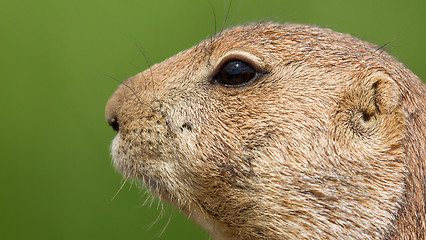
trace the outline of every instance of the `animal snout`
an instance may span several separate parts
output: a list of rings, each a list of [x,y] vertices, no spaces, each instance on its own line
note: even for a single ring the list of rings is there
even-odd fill
[[[114,131],[119,131],[120,127],[120,113],[123,103],[123,99],[127,98],[126,97],[126,89],[122,87],[123,85],[118,88],[110,98],[107,103],[105,111],[105,117],[108,124],[112,127]]]
[[[153,94],[150,94],[153,90],[149,88],[151,82],[145,81],[144,82],[145,78],[140,74],[135,76],[128,79],[120,85],[110,98],[107,103],[105,111],[105,117],[107,122],[115,131],[119,131],[123,126],[129,119],[129,114],[131,115],[136,112],[140,112],[143,116],[148,115],[152,115],[153,110],[153,106],[157,106],[153,102]]]
[[[106,106],[105,115],[106,120],[109,125],[113,128],[113,130],[118,132],[119,130],[119,124],[118,113],[119,107],[115,98],[113,94],[109,100]]]

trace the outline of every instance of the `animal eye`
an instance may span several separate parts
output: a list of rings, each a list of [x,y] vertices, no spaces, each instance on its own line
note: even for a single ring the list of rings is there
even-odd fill
[[[234,60],[226,63],[222,67],[218,72],[213,79],[214,82],[225,85],[230,86],[241,86],[246,84],[250,82],[256,78],[257,72],[248,64],[238,60]]]

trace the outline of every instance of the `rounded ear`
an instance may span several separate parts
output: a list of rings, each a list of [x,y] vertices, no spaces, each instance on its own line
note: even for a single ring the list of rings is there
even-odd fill
[[[386,74],[378,72],[364,78],[347,91],[347,95],[353,104],[353,107],[361,112],[364,121],[369,121],[373,117],[377,117],[384,114],[385,115],[390,113],[398,107],[400,103],[400,94],[397,86],[393,79]]]
[[[400,104],[401,96],[398,87],[395,82],[391,77],[386,74],[380,72],[372,75],[366,78],[363,84],[372,92],[372,97],[375,105],[377,109],[380,114],[388,114],[397,108]]]
[[[337,124],[335,126],[340,128],[340,131],[344,131],[347,135],[346,137],[352,136],[367,137],[377,136],[383,134],[387,135],[398,132],[396,129],[402,129],[402,112],[400,107],[401,103],[401,94],[397,85],[393,79],[385,73],[378,72],[367,76],[358,76],[359,79],[346,89],[338,105],[334,118]]]

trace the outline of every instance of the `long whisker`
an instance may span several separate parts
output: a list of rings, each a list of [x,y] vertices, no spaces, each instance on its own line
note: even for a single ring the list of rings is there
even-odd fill
[[[151,108],[152,111],[154,111],[153,107],[145,103],[140,99],[138,95],[133,88],[132,89],[129,85],[122,81],[110,75],[104,73],[103,75],[112,79],[118,82],[126,87],[132,92],[139,102],[140,104],[145,106]]]
[[[225,15],[224,21],[223,21],[220,32],[217,35],[216,30],[216,19],[215,22],[215,34],[211,39],[211,48],[209,52],[208,50],[209,55],[208,62],[210,62],[210,57],[212,54],[214,50],[216,41],[222,36],[223,31],[226,26],[229,15],[231,10],[232,0],[230,0],[229,3],[226,14]],[[214,14],[215,18],[216,18],[215,12]],[[212,4],[209,1],[210,5]],[[214,10],[213,11],[214,13]]]
[[[163,234],[166,229],[171,221],[172,217],[172,215],[170,215],[166,224],[162,230],[159,235],[159,237]]]
[[[153,93],[154,98],[157,99],[157,97],[155,91],[155,83],[152,70],[152,65],[150,59],[149,59],[141,45],[134,39],[136,47],[137,47],[139,51],[145,59],[146,63],[147,61],[149,72],[150,70],[151,81]]]
[[[110,200],[113,201],[115,199],[118,194],[122,189],[127,182],[129,178],[129,176],[127,176],[124,180],[120,187],[114,195],[112,199]]]
[[[151,229],[155,224],[159,222],[159,221],[163,216],[164,215],[163,208],[159,213],[157,217],[154,221],[154,222],[151,223],[147,228],[147,230]]]
[[[224,21],[222,25],[221,31],[220,31],[219,35],[221,34],[226,26],[229,15],[231,10],[232,0],[230,0],[229,3],[227,11],[225,16]]]
[[[115,199],[118,194],[123,188],[124,186],[130,178],[130,176],[133,176],[136,171],[136,165],[133,165],[132,168],[128,174],[126,174],[126,177],[120,187],[111,200],[112,202]],[[132,179],[130,186],[130,189],[132,185],[134,180]]]
[[[215,36],[217,32],[217,22],[216,13],[212,4],[210,1],[211,0],[207,0],[208,4],[209,2],[210,8],[212,11],[214,23],[214,32],[213,36]]]

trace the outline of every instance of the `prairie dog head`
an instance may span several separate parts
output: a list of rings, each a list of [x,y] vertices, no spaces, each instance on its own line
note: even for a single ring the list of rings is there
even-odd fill
[[[147,187],[162,200],[170,202],[209,231],[217,239],[375,239],[397,230],[396,216],[404,202],[407,165],[406,132],[408,106],[404,107],[408,87],[411,81],[424,93],[424,87],[416,77],[395,60],[375,46],[347,35],[311,26],[298,25],[260,24],[232,28],[168,59],[125,81],[110,98],[106,108],[106,120],[118,132],[112,144],[112,155],[115,165],[124,175],[142,180]],[[415,99],[419,94],[415,91],[409,98]],[[424,133],[419,133],[420,137],[424,141]],[[407,76],[412,80],[402,81]]]

